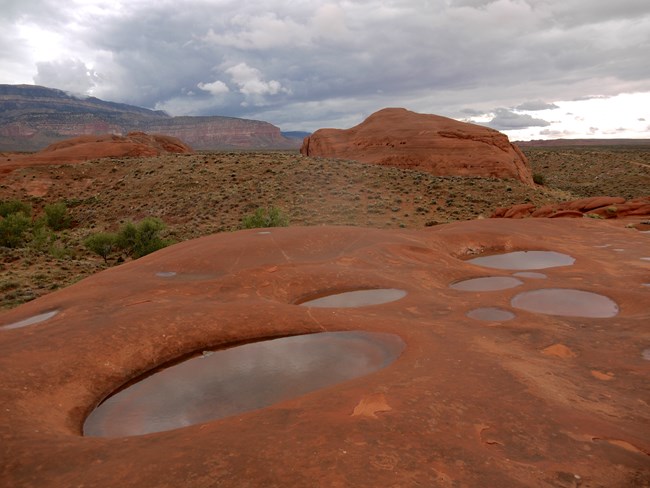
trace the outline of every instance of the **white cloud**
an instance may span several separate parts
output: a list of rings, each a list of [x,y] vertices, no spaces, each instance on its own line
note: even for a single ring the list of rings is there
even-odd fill
[[[210,83],[203,83],[201,82],[197,84],[197,87],[202,90],[210,93],[215,96],[221,95],[230,91],[227,85],[223,81],[217,80]]]
[[[55,61],[41,62],[36,63],[37,73],[34,78],[35,84],[59,89],[81,95],[88,94],[95,85],[98,80],[97,74],[78,59],[67,59]]]

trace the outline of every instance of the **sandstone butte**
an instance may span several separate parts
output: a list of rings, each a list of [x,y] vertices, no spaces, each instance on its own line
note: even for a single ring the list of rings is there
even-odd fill
[[[79,136],[52,144],[37,153],[31,154],[8,154],[0,155],[0,174],[6,173],[23,166],[82,162],[88,160],[109,157],[152,157],[164,154],[175,153],[185,154],[193,152],[192,148],[177,138],[169,136],[156,134],[148,134],[141,132],[132,132],[124,136],[111,134]]]
[[[489,219],[454,223],[423,230],[386,230],[343,227],[283,228],[218,234],[182,243],[100,273],[0,315],[0,485],[22,487],[315,487],[641,487],[650,485],[650,344],[647,337],[650,318],[650,234],[624,226],[623,220]],[[81,434],[84,419],[102,399],[134,378],[193,352],[284,336],[325,331],[362,331],[397,334],[406,345],[397,360],[379,371],[255,410],[168,431],[124,437],[86,437]],[[472,277],[511,277],[514,271],[485,268],[466,261],[476,255],[517,250],[543,250],[572,255],[574,264],[540,270],[545,275],[518,276],[522,283],[511,290],[476,292],[455,290],[449,284]],[[617,304],[613,314],[596,317],[551,315],[518,309],[511,300],[521,292],[571,288],[598,294]],[[296,306],[300,299],[354,289],[401,288],[407,295],[393,302],[357,308],[323,308]],[[475,320],[466,314],[477,307],[499,307],[515,315],[508,321]],[[49,311],[48,320],[17,329],[7,326]]]
[[[300,150],[304,156],[325,157],[355,160],[361,162],[415,169],[442,176],[461,176],[511,178],[519,180],[528,185],[533,185],[531,168],[525,156],[519,148],[509,142],[507,136],[493,129],[436,115],[415,113],[402,108],[386,108],[374,113],[358,125],[349,129],[320,129],[305,139]]]

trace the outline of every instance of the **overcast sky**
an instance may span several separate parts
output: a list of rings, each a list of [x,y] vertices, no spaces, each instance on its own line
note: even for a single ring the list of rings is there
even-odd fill
[[[41,85],[166,111],[172,115],[223,115],[266,120],[286,130],[315,130],[322,127],[352,127],[379,108],[396,107],[484,123],[507,133],[511,139],[574,137],[650,137],[650,0],[448,0],[356,1],[103,0],[0,0],[0,83]]]

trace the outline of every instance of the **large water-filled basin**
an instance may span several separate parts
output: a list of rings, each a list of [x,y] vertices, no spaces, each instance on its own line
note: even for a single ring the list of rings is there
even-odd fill
[[[406,291],[398,289],[389,288],[387,289],[368,289],[351,291],[322,296],[297,303],[302,306],[313,307],[340,308],[350,308],[377,305],[394,301],[401,299],[406,295]]]
[[[261,408],[382,369],[399,357],[406,346],[400,337],[392,334],[352,331],[319,333],[286,337],[253,343],[202,354],[147,376],[109,397],[90,414],[84,425],[84,435],[113,437],[138,435],[174,429],[225,417]]]
[[[523,292],[515,296],[510,302],[513,307],[533,312],[552,315],[599,318],[613,317],[618,314],[619,309],[617,304],[611,299],[603,295],[582,290],[570,289],[549,288]]]
[[[569,255],[553,251],[516,251],[501,254],[497,254],[477,257],[467,261],[473,264],[490,268],[510,270],[530,270],[572,265],[576,260]]]

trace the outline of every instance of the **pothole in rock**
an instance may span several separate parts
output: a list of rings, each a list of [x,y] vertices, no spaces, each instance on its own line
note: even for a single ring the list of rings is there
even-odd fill
[[[574,264],[575,259],[569,255],[553,251],[516,251],[500,254],[481,256],[467,260],[467,262],[480,266],[491,268],[509,270],[531,270],[548,268],[552,267],[567,266]]]
[[[387,288],[385,289],[370,289],[350,291],[323,296],[318,296],[315,298],[309,298],[297,302],[298,305],[308,307],[337,308],[352,308],[383,304],[398,300],[406,296],[407,292],[400,289]]]
[[[210,351],[144,377],[106,399],[87,418],[83,428],[84,435],[108,437],[130,436],[170,430],[226,417],[262,408],[380,370],[395,361],[404,350],[405,344],[399,336],[392,334],[351,331],[292,336],[242,345],[227,349]]]
[[[156,273],[156,276],[166,278],[173,277],[177,275],[177,273],[172,271],[162,271]]]
[[[45,312],[28,318],[23,320],[5,325],[0,327],[0,329],[4,329],[6,330],[10,329],[14,329],[28,326],[40,323],[50,319],[56,315],[60,311],[56,310],[52,310],[54,311]]]
[[[566,289],[550,288],[523,292],[512,298],[511,303],[513,307],[532,312],[552,315],[582,317],[599,318],[613,317],[619,313],[619,306],[611,299],[601,294],[574,289]]]
[[[480,308],[474,309],[466,313],[467,317],[477,320],[486,321],[507,321],[513,319],[516,315],[510,311],[506,310],[496,307],[484,307]]]
[[[524,272],[519,272],[513,273],[513,276],[522,277],[520,278],[537,279],[546,279],[547,275],[543,273],[533,272],[528,272],[522,271]]]
[[[483,291],[495,291],[513,288],[522,285],[522,281],[516,278],[510,277],[493,276],[491,277],[482,277],[463,280],[450,284],[450,288],[457,290],[478,292]]]

